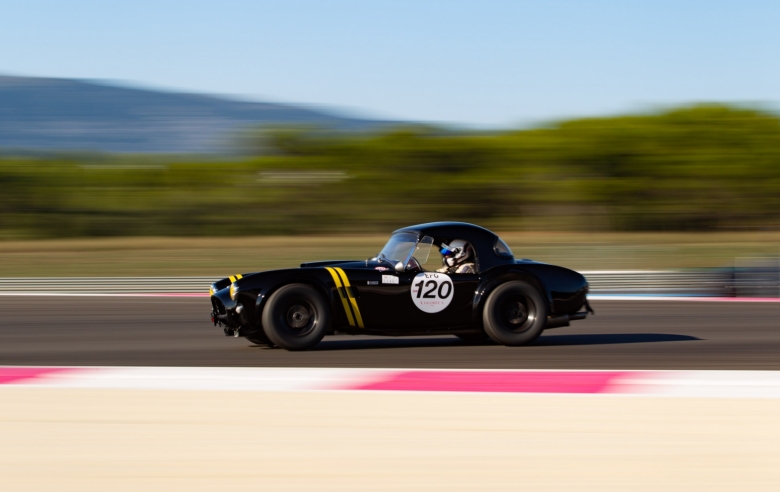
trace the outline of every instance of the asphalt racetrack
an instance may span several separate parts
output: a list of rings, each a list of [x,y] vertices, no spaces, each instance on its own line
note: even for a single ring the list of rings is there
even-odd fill
[[[534,369],[706,369],[780,370],[780,302],[592,301],[596,315],[567,327],[547,331],[532,346],[506,347],[491,343],[470,344],[453,337],[386,338],[341,336],[325,338],[313,351],[295,352],[257,347],[242,338],[228,338],[208,321],[210,306],[207,298],[150,297],[0,296],[0,365],[213,366],[340,367]]]
[[[736,397],[733,378],[728,397],[666,397],[611,394],[477,393],[466,391],[259,391],[189,390],[186,376],[174,381],[179,389],[160,390],[165,371],[156,367],[138,370],[148,390],[130,389],[122,375],[102,380],[104,386],[70,388],[0,383],[0,450],[0,490],[41,491],[231,490],[340,491],[350,490],[415,491],[528,490],[606,492],[676,490],[708,491],[778,490],[780,453],[779,398]],[[277,366],[421,368],[654,369],[780,369],[780,302],[638,301],[592,301],[597,316],[546,333],[531,346],[512,348],[492,344],[472,345],[453,337],[402,338],[328,337],[310,352],[294,352],[256,347],[243,339],[229,338],[208,322],[210,307],[208,297],[112,297],[0,295],[0,365],[71,366]],[[710,384],[730,383],[717,371],[686,385],[687,396]],[[751,374],[749,381],[775,382],[774,374]],[[224,368],[205,369],[200,378],[217,377]],[[128,372],[128,367],[102,370]]]

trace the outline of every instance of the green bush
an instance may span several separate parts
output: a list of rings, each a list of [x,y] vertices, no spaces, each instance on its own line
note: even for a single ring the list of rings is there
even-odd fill
[[[434,220],[463,220],[503,229],[634,230],[712,230],[777,227],[780,223],[780,120],[770,113],[722,106],[696,106],[653,115],[573,120],[543,128],[492,134],[467,134],[412,128],[371,135],[339,135],[304,129],[257,133],[254,141],[263,154],[238,160],[184,162],[146,156],[119,156],[101,159],[0,159],[0,234],[4,237],[52,237],[144,235],[252,235],[345,232],[385,232],[393,227]]]

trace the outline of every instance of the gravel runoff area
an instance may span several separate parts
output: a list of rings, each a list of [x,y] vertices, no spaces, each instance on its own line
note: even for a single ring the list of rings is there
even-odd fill
[[[620,491],[775,491],[780,484],[780,425],[780,399],[675,398],[630,396],[380,392],[281,392],[70,389],[1,387],[0,396],[0,490],[28,491],[247,490],[362,490],[472,491],[477,490]]]

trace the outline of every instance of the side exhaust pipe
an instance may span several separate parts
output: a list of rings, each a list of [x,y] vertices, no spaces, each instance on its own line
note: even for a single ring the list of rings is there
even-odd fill
[[[546,329],[549,329],[561,327],[565,327],[570,325],[570,321],[581,320],[586,318],[588,314],[588,311],[584,311],[571,314],[564,315],[558,316],[550,316],[547,320]]]

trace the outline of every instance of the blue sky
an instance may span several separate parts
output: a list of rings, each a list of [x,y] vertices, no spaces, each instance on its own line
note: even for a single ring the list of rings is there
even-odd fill
[[[0,74],[115,80],[140,86],[231,95],[247,99],[324,105],[372,116],[455,123],[486,127],[514,126],[571,116],[611,114],[700,101],[715,101],[773,105],[780,101],[780,1],[520,1],[398,0],[378,1],[294,0],[272,1],[175,1],[1,0],[0,5]]]

